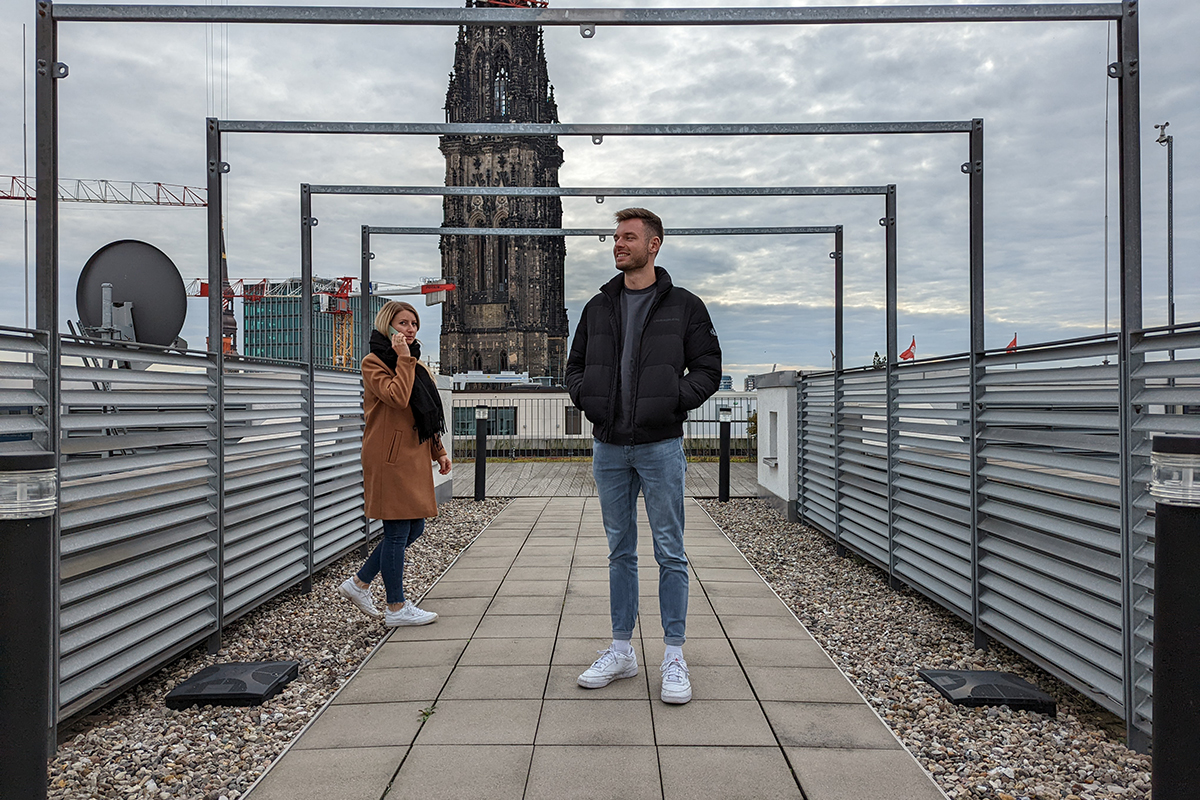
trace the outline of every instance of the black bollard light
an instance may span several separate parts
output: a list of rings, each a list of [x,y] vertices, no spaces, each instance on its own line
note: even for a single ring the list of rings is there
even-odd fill
[[[485,405],[476,405],[475,410],[476,434],[475,484],[474,501],[481,501],[485,499],[486,493],[486,447],[487,427],[489,415],[489,407]]]
[[[50,713],[53,597],[53,516],[57,507],[57,473],[54,453],[19,453],[0,456],[0,662],[0,753],[4,754],[0,772],[0,798],[45,798],[47,794],[47,762],[53,725]]]
[[[731,424],[732,420],[732,411],[730,407],[723,406],[718,408],[718,415],[720,434],[719,487],[719,502],[728,502],[730,495]]]
[[[1189,800],[1200,796],[1200,654],[1200,577],[1196,574],[1200,558],[1200,438],[1155,436],[1152,445],[1150,493],[1155,500],[1155,532],[1152,796],[1157,800]]]

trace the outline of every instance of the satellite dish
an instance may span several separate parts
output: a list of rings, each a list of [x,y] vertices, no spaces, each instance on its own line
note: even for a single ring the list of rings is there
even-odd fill
[[[102,324],[102,284],[111,283],[113,304],[131,303],[135,341],[146,344],[171,346],[181,330],[186,316],[186,294],[183,281],[176,267],[166,254],[150,244],[135,240],[121,240],[107,244],[95,252],[86,262],[77,284],[76,301],[80,321],[85,328],[99,328]]]

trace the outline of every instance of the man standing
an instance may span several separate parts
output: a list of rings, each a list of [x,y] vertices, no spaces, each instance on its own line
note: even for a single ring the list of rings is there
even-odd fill
[[[646,209],[630,208],[617,212],[613,252],[618,273],[584,308],[570,349],[565,378],[572,400],[594,425],[593,469],[608,541],[612,645],[577,679],[580,687],[598,688],[637,674],[638,668],[631,641],[638,605],[636,502],[640,488],[644,495],[659,572],[659,597],[665,649],[662,665],[662,701],[685,704],[691,697],[690,679],[683,653],[688,595],[688,565],[683,546],[685,457],[682,444],[683,424],[688,411],[698,407],[717,390],[721,373],[721,354],[716,332],[702,300],[674,284],[666,271],[654,264],[665,234],[659,217]]]

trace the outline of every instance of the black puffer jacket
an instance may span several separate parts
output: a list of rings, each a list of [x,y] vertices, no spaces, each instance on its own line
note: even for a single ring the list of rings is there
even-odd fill
[[[721,372],[721,352],[716,332],[703,301],[682,287],[674,287],[666,270],[656,266],[656,293],[643,330],[634,388],[633,444],[649,443],[683,436],[683,423],[689,410],[697,408],[718,389]],[[572,401],[593,424],[593,434],[598,440],[611,443],[617,411],[622,343],[619,306],[624,276],[618,273],[585,306],[570,349],[565,378]]]

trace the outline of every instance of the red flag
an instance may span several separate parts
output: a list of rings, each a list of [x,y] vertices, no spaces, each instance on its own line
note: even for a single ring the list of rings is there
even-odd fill
[[[916,345],[915,340],[915,336],[913,336],[912,341],[908,349],[902,352],[899,356],[900,360],[915,360],[915,351]]]
[[[1014,331],[1014,336],[1011,342],[1007,345],[1006,352],[1014,352],[1017,346],[1017,335]]]

